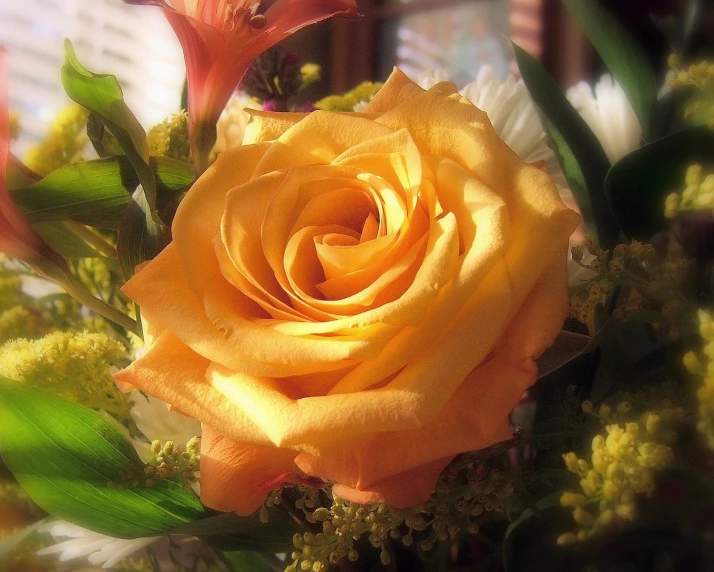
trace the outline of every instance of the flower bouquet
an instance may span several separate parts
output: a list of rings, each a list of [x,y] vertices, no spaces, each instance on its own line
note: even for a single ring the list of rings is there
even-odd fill
[[[707,2],[691,1],[689,17],[666,22],[673,52],[667,61],[654,61],[595,0],[563,0],[612,73],[593,89],[582,84],[565,96],[536,59],[514,45],[521,79],[497,80],[487,68],[460,92],[436,71],[415,82],[396,69],[383,85],[369,83],[300,108],[292,100],[320,71],[274,45],[299,28],[332,16],[357,16],[354,0],[213,1],[130,0],[137,10],[161,9],[183,46],[187,76],[187,109],[146,133],[124,101],[116,78],[86,70],[68,41],[61,84],[77,105],[64,113],[47,139],[22,161],[8,151],[16,122],[7,110],[7,51],[0,52],[0,312],[0,570],[201,570],[222,571],[711,570],[714,565],[714,319],[708,310],[714,291],[711,251],[714,199],[714,67],[701,59]]]

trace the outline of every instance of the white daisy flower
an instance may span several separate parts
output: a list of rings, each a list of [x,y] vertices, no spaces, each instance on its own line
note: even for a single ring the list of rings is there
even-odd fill
[[[511,75],[504,80],[498,80],[492,67],[482,66],[479,71],[474,82],[467,84],[459,92],[477,107],[485,112],[499,137],[524,161],[530,163],[544,161],[552,177],[560,189],[564,199],[572,198],[566,180],[555,154],[548,144],[546,134],[542,125],[536,108],[524,83]],[[427,89],[441,81],[447,81],[447,75],[442,69],[434,72],[423,72],[418,84]]]
[[[641,143],[642,130],[636,115],[629,102],[622,88],[611,76],[606,74],[601,77],[594,89],[586,82],[581,82],[567,91],[567,98],[583,118],[599,141],[612,164],[639,147]]]
[[[110,568],[122,560],[143,549],[162,537],[154,537],[131,539],[118,539],[85,529],[79,526],[63,521],[55,521],[38,525],[38,532],[48,533],[56,539],[61,538],[68,538],[54,545],[41,549],[37,554],[41,556],[55,554],[59,555],[59,560],[63,562],[79,558],[86,558],[91,565],[101,565],[105,569]]]

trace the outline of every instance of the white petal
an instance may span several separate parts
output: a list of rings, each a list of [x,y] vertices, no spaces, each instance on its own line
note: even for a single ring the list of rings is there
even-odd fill
[[[640,124],[621,86],[610,76],[606,74],[601,77],[594,89],[585,82],[581,82],[567,91],[567,96],[573,106],[588,125],[601,144],[610,162],[614,163],[640,146],[642,133]]]

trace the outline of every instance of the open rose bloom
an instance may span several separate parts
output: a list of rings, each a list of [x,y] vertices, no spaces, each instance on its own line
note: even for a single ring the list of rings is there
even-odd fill
[[[550,176],[522,161],[497,137],[485,114],[459,95],[451,83],[440,83],[425,92],[397,70],[363,113],[338,114],[319,111],[308,114],[255,112],[243,146],[225,152],[191,188],[175,216],[172,243],[125,286],[125,292],[141,305],[153,342],[145,355],[117,376],[203,422],[202,501],[213,508],[247,514],[259,507],[268,491],[282,483],[317,478],[334,483],[334,495],[358,502],[385,501],[400,508],[427,500],[441,471],[456,454],[489,446],[511,437],[508,414],[537,376],[536,357],[553,342],[567,313],[566,248],[580,217],[565,207]]]

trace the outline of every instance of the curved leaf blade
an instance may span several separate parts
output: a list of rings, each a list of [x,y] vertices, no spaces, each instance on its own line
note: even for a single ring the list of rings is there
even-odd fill
[[[559,150],[559,156],[566,175],[574,176],[574,170],[565,159],[565,149],[577,164],[586,188],[587,193],[577,193],[577,184],[573,186],[574,195],[584,214],[592,213],[592,221],[585,222],[596,229],[598,238],[603,247],[608,248],[615,243],[619,232],[616,221],[604,195],[604,181],[610,167],[610,163],[599,142],[587,125],[570,103],[552,78],[537,60],[517,45],[513,44],[517,61],[521,75],[532,98],[545,116],[548,124],[552,126],[551,132],[557,133],[564,144]]]
[[[664,216],[664,202],[667,195],[684,187],[684,178],[687,167],[693,163],[714,166],[714,132],[704,126],[689,129],[663,138],[641,147],[623,158],[611,169],[605,182],[606,193],[623,231],[631,238],[647,239],[667,226],[667,221]]]
[[[122,155],[109,158],[68,165],[54,171],[32,186],[11,191],[12,198],[26,217],[32,223],[57,220],[70,220],[98,228],[118,229],[132,193],[139,183],[128,159]],[[177,196],[194,181],[193,169],[186,163],[161,157],[151,157],[150,166],[157,181],[158,207],[162,208],[166,203],[173,204]]]
[[[581,28],[601,57],[610,72],[623,88],[639,120],[644,132],[648,133],[651,117],[656,103],[657,85],[657,78],[650,61],[641,47],[620,24],[617,20],[613,17],[594,0],[563,0],[566,7],[578,22]]]
[[[170,480],[159,480],[151,487],[140,486],[124,488],[110,487],[108,483],[121,481],[120,472],[141,470],[143,465],[131,444],[111,421],[99,413],[47,392],[0,377],[0,450],[3,460],[33,500],[49,513],[89,529],[117,538],[132,538],[163,534],[176,527],[201,517],[203,508],[196,496]]]
[[[92,112],[109,130],[123,150],[135,171],[141,185],[141,200],[133,203],[132,210],[140,209],[144,212],[142,217],[127,215],[124,220],[131,219],[131,226],[143,224],[143,228],[137,231],[132,230],[132,234],[140,233],[148,238],[141,247],[130,253],[126,248],[119,251],[123,271],[127,280],[133,273],[135,260],[140,256],[143,261],[154,257],[170,239],[170,231],[161,220],[156,210],[157,196],[156,181],[148,163],[149,157],[148,145],[145,132],[124,101],[121,88],[116,78],[111,75],[94,74],[80,64],[70,41],[65,39],[65,63],[61,71],[63,85],[69,97]],[[137,196],[134,192],[132,199]],[[121,225],[126,228],[127,223]]]

